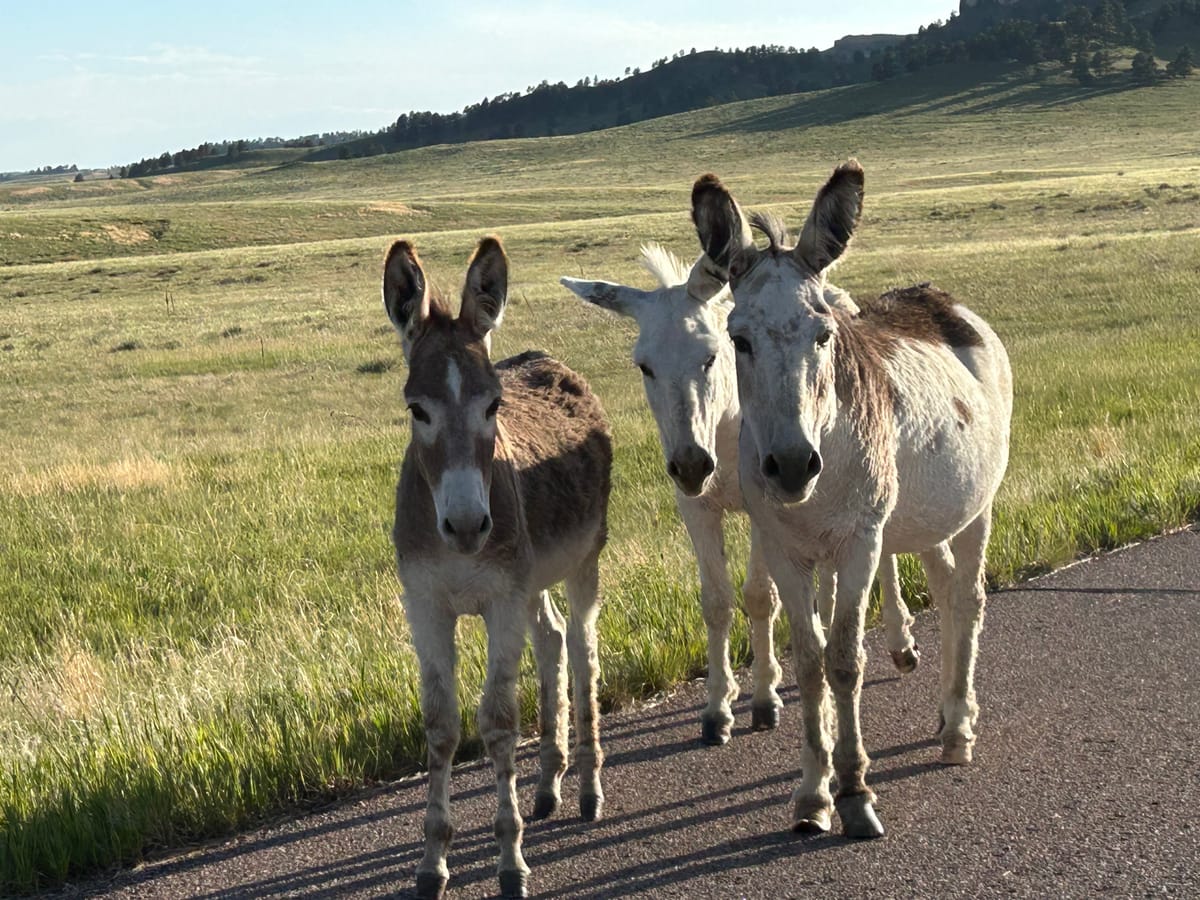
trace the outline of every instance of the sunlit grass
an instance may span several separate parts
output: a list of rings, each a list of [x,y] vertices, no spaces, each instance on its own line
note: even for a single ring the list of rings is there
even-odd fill
[[[630,354],[632,325],[580,304],[556,284],[563,273],[650,285],[636,263],[638,243],[659,239],[686,257],[697,251],[685,204],[693,176],[717,170],[748,207],[771,206],[798,228],[820,180],[840,157],[857,153],[867,166],[868,204],[857,244],[834,278],[859,296],[930,279],[989,318],[1010,349],[1017,383],[1011,466],[997,503],[988,577],[1000,584],[1179,524],[1200,513],[1200,265],[1200,160],[1195,84],[1073,101],[1069,89],[987,82],[955,92],[919,80],[733,105],[592,135],[439,148],[359,161],[267,170],[205,171],[168,180],[59,186],[36,195],[0,194],[0,476],[0,891],[29,889],[251,823],[269,811],[412,770],[424,756],[415,671],[393,573],[389,535],[396,471],[408,434],[399,396],[405,369],[379,300],[379,263],[392,235],[413,236],[434,280],[453,297],[475,239],[498,230],[512,258],[511,305],[494,350],[500,356],[538,345],[586,375],[610,414],[616,453],[610,543],[602,562],[601,658],[604,702],[615,706],[703,672],[705,644],[693,564]],[[478,752],[472,713],[483,670],[481,628],[461,624],[464,753]],[[737,518],[727,526],[732,569],[744,567],[747,524]],[[130,242],[134,221],[169,220],[159,236]],[[736,620],[733,646],[739,663],[748,657],[745,624]],[[534,681],[521,681],[526,722],[533,721]],[[921,573],[905,562],[906,591],[919,598]]]

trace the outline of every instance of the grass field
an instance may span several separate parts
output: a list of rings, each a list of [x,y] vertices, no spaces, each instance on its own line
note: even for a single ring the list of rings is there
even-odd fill
[[[716,170],[748,207],[772,206],[798,228],[812,195],[835,162],[856,154],[867,169],[866,212],[857,243],[835,279],[859,295],[930,279],[988,317],[1010,349],[1016,378],[1013,454],[996,513],[988,576],[1000,584],[1181,523],[1200,514],[1200,88],[1200,79],[1136,91],[1085,90],[1048,75],[1021,83],[982,70],[958,89],[927,77],[737,104],[588,135],[426,149],[356,161],[200,172],[133,181],[0,185],[0,765],[0,893],[32,889],[245,825],[275,810],[412,770],[423,757],[416,672],[398,602],[388,535],[397,465],[407,440],[399,348],[378,300],[381,254],[395,235],[413,237],[434,279],[454,293],[476,238],[496,230],[512,259],[511,305],[495,349],[501,355],[538,345],[586,375],[610,412],[617,451],[610,544],[602,563],[601,654],[605,702],[617,705],[702,672],[704,657],[696,578],[630,352],[631,327],[578,303],[556,284],[561,273],[648,283],[635,266],[639,242],[659,239],[686,257],[698,251],[686,209],[692,179]],[[462,687],[467,735],[483,666],[479,626],[463,623]],[[730,525],[733,567],[743,565],[747,528]],[[906,565],[907,591],[919,600],[921,574]],[[529,677],[521,683],[528,722],[536,697]],[[733,646],[743,662],[749,646],[739,621]]]

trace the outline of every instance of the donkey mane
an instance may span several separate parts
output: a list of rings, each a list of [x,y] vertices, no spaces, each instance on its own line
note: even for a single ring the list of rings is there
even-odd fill
[[[764,211],[755,211],[750,214],[749,224],[764,235],[769,243],[768,250],[772,253],[790,249],[793,245],[782,217],[772,212]]]
[[[644,268],[657,279],[661,287],[667,288],[687,283],[691,268],[671,252],[655,242],[642,245],[641,249],[642,257],[641,261]]]

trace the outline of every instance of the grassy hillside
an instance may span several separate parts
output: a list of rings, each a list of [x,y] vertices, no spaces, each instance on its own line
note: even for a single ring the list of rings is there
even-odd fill
[[[244,825],[281,806],[411,770],[423,756],[415,669],[396,595],[388,537],[396,466],[407,440],[400,352],[377,297],[381,253],[396,234],[413,237],[436,280],[454,292],[477,236],[499,231],[513,260],[512,306],[495,344],[500,355],[539,345],[587,375],[611,414],[617,452],[611,542],[603,561],[602,657],[605,702],[618,704],[702,671],[703,639],[694,571],[630,353],[630,326],[579,304],[556,284],[560,273],[648,282],[635,265],[639,242],[659,239],[687,257],[698,251],[685,206],[693,177],[716,170],[749,207],[773,206],[797,228],[817,187],[837,160],[856,154],[867,168],[868,201],[859,239],[835,280],[858,294],[930,278],[987,316],[1010,348],[1017,380],[1013,457],[998,506],[988,575],[1000,583],[1178,524],[1200,513],[1200,266],[1200,120],[1200,79],[1142,90],[1080,89],[1048,75],[1021,83],[982,69],[958,87],[929,76],[731,105],[589,135],[432,148],[363,160],[201,172],[141,180],[0,187],[0,550],[0,892],[28,889]],[[479,626],[463,622],[462,688],[467,735],[483,667]],[[733,567],[744,562],[746,523],[731,524]],[[907,591],[919,598],[921,574],[906,567]],[[741,661],[749,650],[740,621],[733,645]],[[521,684],[527,718],[536,698],[528,677]]]

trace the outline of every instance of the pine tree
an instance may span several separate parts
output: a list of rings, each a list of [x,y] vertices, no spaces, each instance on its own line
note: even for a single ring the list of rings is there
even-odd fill
[[[1101,48],[1096,51],[1091,60],[1091,70],[1098,76],[1103,76],[1109,73],[1113,70],[1113,62],[1111,53],[1107,49]]]
[[[1151,53],[1139,52],[1132,60],[1130,72],[1134,81],[1140,84],[1154,84],[1157,80],[1159,70],[1157,61]]]
[[[1192,74],[1194,69],[1190,48],[1188,45],[1184,45],[1179,51],[1176,57],[1168,64],[1166,69],[1167,75],[1173,78],[1185,78]]]

